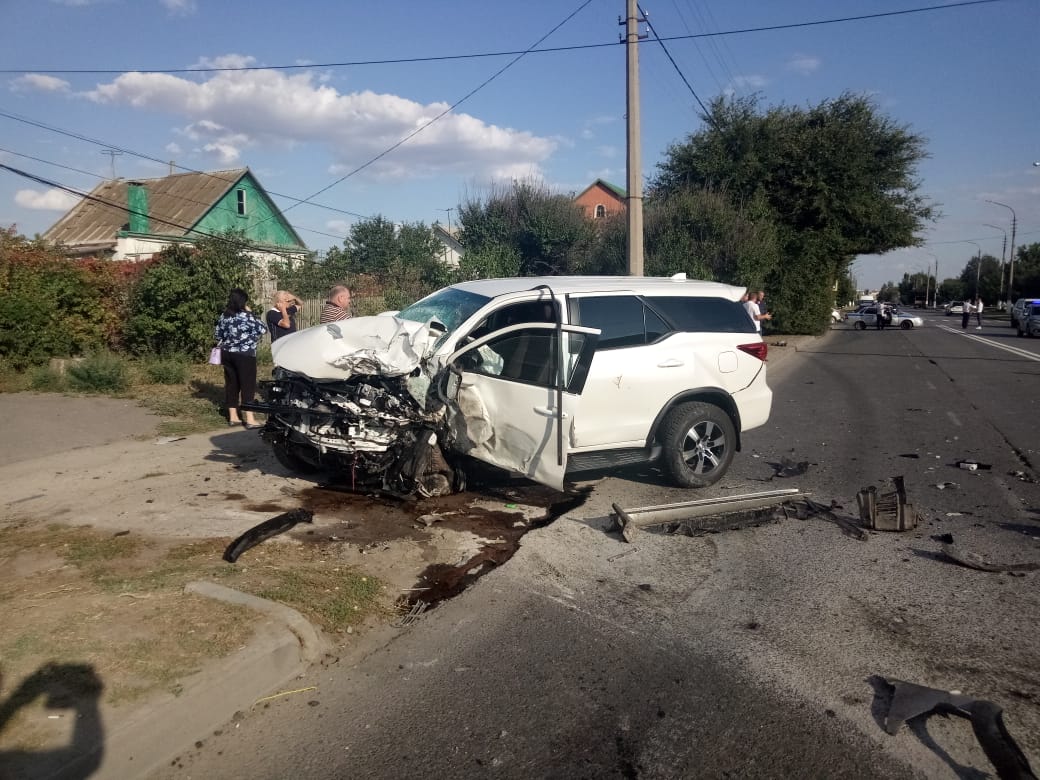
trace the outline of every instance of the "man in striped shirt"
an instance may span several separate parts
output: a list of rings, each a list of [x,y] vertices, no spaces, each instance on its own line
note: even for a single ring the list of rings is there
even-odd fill
[[[350,317],[349,309],[351,300],[351,294],[349,288],[343,285],[335,285],[330,290],[328,298],[322,309],[320,317],[320,324],[324,324],[344,320]]]

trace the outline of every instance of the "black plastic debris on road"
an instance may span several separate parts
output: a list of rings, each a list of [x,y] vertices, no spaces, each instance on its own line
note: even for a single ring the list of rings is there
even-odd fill
[[[226,549],[222,559],[230,563],[235,563],[242,553],[268,539],[290,530],[301,522],[313,523],[313,513],[306,509],[298,508],[269,519],[248,530],[233,541]]]
[[[1040,570],[1040,563],[1034,562],[1006,564],[989,562],[976,553],[962,549],[955,544],[951,534],[945,534],[937,540],[941,542],[942,554],[952,561],[966,567],[985,572],[1014,574]]]
[[[1002,780],[1037,780],[1026,757],[1006,728],[1002,707],[991,701],[884,677],[876,677],[871,679],[881,683],[891,691],[891,699],[884,726],[888,734],[895,735],[903,724],[917,717],[932,714],[953,714],[969,719],[979,744]]]

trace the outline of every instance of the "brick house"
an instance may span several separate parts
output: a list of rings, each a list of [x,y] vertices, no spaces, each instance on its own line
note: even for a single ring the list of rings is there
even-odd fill
[[[575,203],[581,207],[586,217],[593,219],[599,219],[625,212],[626,206],[627,193],[624,189],[598,178],[574,199]]]

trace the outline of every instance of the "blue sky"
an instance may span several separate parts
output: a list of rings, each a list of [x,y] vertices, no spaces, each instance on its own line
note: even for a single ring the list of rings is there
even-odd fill
[[[268,190],[303,200],[347,175],[308,204],[275,198],[311,249],[338,244],[358,215],[382,214],[396,221],[445,222],[459,203],[511,178],[536,177],[560,192],[579,192],[597,177],[625,186],[625,58],[619,44],[527,55],[478,90],[514,56],[334,67],[338,63],[526,50],[572,14],[540,47],[576,47],[617,42],[624,0],[530,0],[523,2],[388,0],[379,3],[251,0],[4,0],[5,31],[0,68],[0,112],[18,117],[0,116],[0,162],[84,192],[112,174],[130,179],[166,175],[169,159],[186,169],[210,171],[248,165]],[[928,246],[857,259],[853,270],[861,286],[874,287],[939,262],[940,277],[955,275],[978,250],[999,257],[1012,212],[985,200],[1004,202],[1017,212],[1017,243],[1040,241],[1040,124],[1040,1],[1002,0],[992,3],[849,22],[668,41],[664,44],[703,103],[719,93],[760,94],[763,104],[810,105],[848,91],[871,96],[885,115],[927,137],[930,156],[918,169],[923,193],[938,203],[943,216],[923,236]],[[941,5],[936,0],[647,0],[641,4],[661,38],[802,23]],[[641,44],[643,163],[648,178],[667,147],[701,127],[696,100],[656,42]],[[48,229],[71,203],[68,195],[0,169],[0,222],[28,235]],[[361,171],[348,175],[475,90],[450,113]],[[254,65],[262,70],[195,73],[141,73],[135,71]],[[113,160],[102,151],[106,144],[126,151]]]

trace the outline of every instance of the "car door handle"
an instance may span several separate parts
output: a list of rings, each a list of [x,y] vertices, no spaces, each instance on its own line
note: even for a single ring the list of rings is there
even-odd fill
[[[556,417],[557,412],[556,408],[542,407],[535,407],[534,411],[539,414],[546,417]],[[565,411],[560,415],[562,419],[567,419],[570,415]]]
[[[684,361],[676,359],[669,359],[664,361],[657,364],[657,367],[664,368],[680,367],[684,365]]]

